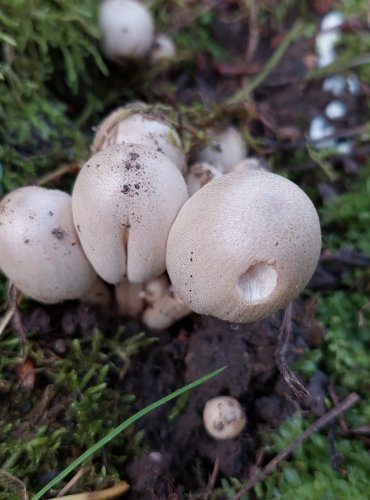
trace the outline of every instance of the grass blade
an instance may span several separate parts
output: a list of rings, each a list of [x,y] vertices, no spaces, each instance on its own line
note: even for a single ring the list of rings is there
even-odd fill
[[[224,366],[171,393],[134,414],[112,430],[105,436],[82,454],[47,484],[30,499],[33,500],[38,500],[54,486],[67,476],[71,472],[97,451],[103,447],[123,431],[142,417],[166,403],[176,398],[187,391],[191,390],[218,375],[227,367]]]

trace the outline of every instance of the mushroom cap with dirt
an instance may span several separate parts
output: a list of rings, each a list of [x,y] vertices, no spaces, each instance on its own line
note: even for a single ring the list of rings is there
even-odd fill
[[[178,167],[180,171],[184,171],[186,166],[185,157],[182,151],[181,139],[164,115],[157,112],[141,111],[142,106],[139,104],[119,108],[114,111],[104,119],[98,127],[91,148],[92,152],[95,153],[112,145],[125,143],[140,144],[144,146],[149,147],[164,154]]]
[[[166,245],[169,231],[178,212],[188,197],[185,181],[176,166],[161,153],[137,144],[122,144],[109,147],[93,155],[82,168],[77,178],[72,195],[72,202],[74,222],[87,257],[98,274],[108,283],[118,284],[126,277],[132,283],[143,283],[163,273],[165,269]]]
[[[152,45],[154,38],[154,22],[151,14],[146,6],[134,0],[104,0],[101,4],[99,10],[99,27],[102,39],[102,50],[106,57],[114,62],[119,63],[132,59],[139,59],[144,57],[149,51]]]
[[[34,186],[28,186],[16,190],[8,194],[0,203],[0,267],[2,271],[15,286],[28,297],[44,303],[56,303],[71,299],[82,299],[98,288],[101,296],[107,293],[83,252],[73,223],[71,201],[71,196],[61,191]],[[99,297],[95,297],[95,301],[99,303]]]
[[[208,400],[203,411],[203,420],[206,431],[213,439],[223,440],[232,439],[238,436],[242,431],[246,424],[246,417],[243,409],[237,399],[229,396],[220,396]]]
[[[235,165],[245,158],[247,154],[247,147],[243,138],[237,129],[233,126],[228,126],[226,129],[220,132],[216,132],[212,130],[208,131],[208,138],[209,138],[207,146],[199,151],[196,156],[196,161],[201,162],[208,163],[219,169],[224,174],[229,173]]]
[[[321,246],[321,236],[318,215],[310,199],[296,184],[281,176],[266,172],[253,172],[247,173],[231,173],[212,181],[193,195],[182,207],[170,231],[167,247],[167,270],[175,292],[193,311],[233,322],[250,322],[268,317],[274,312],[286,306],[303,290],[316,268]]]

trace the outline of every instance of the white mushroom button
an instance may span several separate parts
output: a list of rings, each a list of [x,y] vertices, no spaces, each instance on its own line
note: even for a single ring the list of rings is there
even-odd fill
[[[266,172],[231,173],[209,183],[191,197],[181,209],[170,231],[167,247],[167,270],[176,294],[195,312],[213,316],[233,322],[250,322],[268,317],[274,312],[285,307],[303,290],[316,268],[321,246],[321,236],[318,215],[310,199],[296,184],[281,176]]]
[[[143,323],[149,328],[154,329],[164,329],[168,328],[178,321],[191,313],[191,309],[178,297],[173,292],[172,287],[168,287],[165,294],[152,303],[150,306],[145,309],[142,318]]]
[[[221,396],[210,399],[206,404],[203,411],[203,420],[206,431],[214,439],[222,440],[233,439],[239,435],[245,426],[246,422],[245,414],[239,402],[235,398],[227,396]]]
[[[149,51],[154,39],[154,24],[152,16],[146,6],[134,0],[105,0],[100,4],[99,15],[99,27],[102,39],[102,48],[103,52],[108,59],[119,63],[128,59],[135,59],[144,57]]]
[[[222,175],[218,169],[207,163],[197,163],[190,166],[187,173],[186,177],[186,181],[188,189],[189,196],[191,196],[205,185],[212,180],[217,178]]]
[[[71,197],[62,191],[31,186],[18,189],[10,193],[0,203],[0,269],[23,294],[42,303],[55,303],[70,299],[82,298],[89,294],[97,303],[107,293],[84,254],[74,227],[72,216]],[[97,297],[93,292],[96,286],[101,297]]]
[[[207,146],[197,153],[197,162],[203,162],[208,163],[219,169],[222,173],[226,173],[230,172],[234,165],[235,165],[246,157],[247,153],[247,147],[241,135],[235,127],[231,126],[219,133],[211,131],[209,133],[209,140]]]
[[[169,59],[173,58],[176,54],[176,47],[172,39],[167,35],[163,33],[158,33],[155,37],[153,45],[151,50],[150,57],[152,62],[155,63],[165,59]]]
[[[124,144],[110,147],[96,154],[84,165],[77,178],[73,191],[72,200],[74,223],[87,257],[98,274],[109,283],[118,284],[126,277],[133,283],[145,282],[163,273],[165,269],[165,257],[168,234],[179,210],[188,197],[185,181],[176,166],[162,154],[143,146],[131,144]]]
[[[93,153],[97,152],[113,145],[125,143],[140,144],[162,153],[178,167],[180,171],[184,171],[185,167],[185,157],[182,151],[181,141],[175,129],[168,123],[164,117],[154,116],[153,114],[141,112],[135,112],[131,107],[123,107],[116,110],[105,118],[98,128],[95,135],[91,148]]]

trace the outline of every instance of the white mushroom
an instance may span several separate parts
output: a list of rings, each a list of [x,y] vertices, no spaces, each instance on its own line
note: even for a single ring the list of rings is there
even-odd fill
[[[213,131],[209,131],[209,138],[208,145],[197,153],[196,158],[198,162],[203,162],[208,163],[216,167],[223,173],[227,173],[231,171],[232,167],[246,157],[247,153],[247,147],[241,135],[235,127],[231,126],[219,133]]]
[[[241,161],[232,167],[231,172],[242,172],[261,171],[269,172],[270,170],[265,162],[261,160],[259,158],[249,157],[251,158],[246,158]]]
[[[0,203],[0,269],[23,294],[42,303],[55,303],[70,299],[89,297],[94,302],[101,302],[107,299],[107,291],[99,279],[83,253],[72,219],[71,196],[61,191],[32,186],[18,189],[8,194]]]
[[[129,59],[138,59],[144,57],[149,51],[154,39],[154,24],[152,16],[149,10],[142,4],[134,0],[104,0],[101,4],[99,10],[99,28],[101,32],[102,40],[102,48],[103,52],[107,58],[115,62],[120,63]]]
[[[246,422],[245,414],[239,402],[235,398],[227,396],[221,396],[210,399],[206,404],[203,411],[203,420],[205,428],[208,434],[215,439],[222,440],[232,439],[238,436],[245,426]]]
[[[188,172],[186,176],[186,181],[188,189],[189,197],[191,196],[205,185],[212,180],[217,178],[222,175],[218,169],[207,163],[195,163],[189,167]]]
[[[170,327],[177,321],[192,313],[192,311],[180,298],[176,296],[170,284],[166,289],[165,293],[156,300],[148,307],[144,311],[142,318],[143,323],[148,327],[152,329],[165,329]]]
[[[137,283],[145,282],[163,273],[165,269],[165,256],[168,233],[179,210],[187,198],[187,190],[185,182],[179,170],[163,154],[140,145],[130,144],[123,144],[110,147],[94,155],[83,167],[78,176],[73,190],[72,201],[74,222],[87,257],[98,274],[108,283],[119,284],[126,276],[130,282]]]
[[[167,290],[170,285],[169,278],[164,274],[156,278],[155,278],[144,284],[144,289],[140,292],[140,296],[147,304],[151,305],[157,302],[165,295]]]
[[[194,312],[210,315],[233,322],[250,322],[267,317],[285,306],[303,290],[316,268],[321,246],[320,224],[316,210],[309,198],[297,185],[281,176],[266,172],[231,173],[209,183],[191,197],[181,209],[170,231],[167,247],[167,269],[172,285],[179,296]]]
[[[160,33],[155,36],[153,45],[150,54],[151,61],[154,63],[166,59],[170,59],[174,57],[176,53],[176,47],[172,39],[168,35]]]
[[[91,148],[93,153],[100,151],[112,145],[126,143],[139,144],[153,149],[162,153],[178,167],[181,172],[185,169],[185,157],[182,151],[181,141],[176,131],[169,123],[164,116],[152,113],[135,111],[135,105],[119,108],[105,118],[98,128],[95,135]]]

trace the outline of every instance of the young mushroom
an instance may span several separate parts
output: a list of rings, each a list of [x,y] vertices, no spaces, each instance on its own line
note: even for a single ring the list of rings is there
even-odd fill
[[[102,51],[107,58],[117,63],[121,63],[131,59],[139,59],[144,57],[149,51],[154,39],[154,24],[152,16],[146,6],[134,0],[104,0],[101,4],[99,10],[99,27],[102,38]]]
[[[151,49],[150,56],[151,62],[154,63],[167,59],[172,59],[176,54],[176,47],[172,39],[167,35],[163,33],[160,33],[155,36],[153,45]]]
[[[143,283],[163,273],[165,269],[165,256],[168,233],[179,210],[188,197],[185,181],[176,166],[161,153],[140,145],[127,143],[107,148],[92,156],[82,168],[77,178],[72,195],[73,218],[83,248],[87,257],[98,274],[108,283],[117,284],[126,278],[132,283]]]
[[[209,131],[209,140],[208,145],[197,153],[196,158],[197,162],[203,162],[208,163],[219,169],[223,173],[227,173],[231,171],[232,167],[245,158],[247,154],[247,147],[241,135],[235,127],[230,126],[221,132],[217,133],[213,131]]]
[[[316,268],[321,246],[320,224],[316,210],[309,198],[297,185],[283,177],[267,172],[253,172],[247,173],[231,173],[209,183],[192,196],[181,209],[170,231],[167,247],[167,271],[176,293],[193,311],[233,322],[250,322],[268,317],[274,312],[285,307],[303,290]]]
[[[205,428],[208,434],[215,439],[222,440],[232,439],[238,436],[246,425],[246,417],[244,411],[239,402],[235,398],[227,396],[221,396],[210,399],[206,404],[203,411],[203,420]]]
[[[176,296],[168,279],[165,275],[163,275],[146,284],[144,290],[140,296],[144,298],[148,305],[145,309],[142,318],[143,323],[148,327],[152,329],[164,329],[168,328],[178,321],[192,312],[190,308],[180,299]]]
[[[197,191],[212,180],[217,178],[222,175],[218,169],[207,163],[195,163],[189,167],[186,176],[186,181],[188,189],[189,197],[193,195]]]
[[[91,148],[92,152],[95,153],[113,145],[125,143],[140,144],[162,153],[178,167],[180,171],[184,171],[185,167],[185,157],[182,151],[181,141],[176,131],[162,114],[155,112],[142,111],[142,106],[139,104],[119,108],[106,117],[97,129]]]
[[[32,186],[18,189],[8,194],[0,203],[0,268],[10,281],[25,295],[40,302],[47,303],[56,303],[70,299],[85,299],[97,303],[108,302],[108,292],[97,276],[84,254],[74,227],[72,216],[71,196],[61,191]]]

